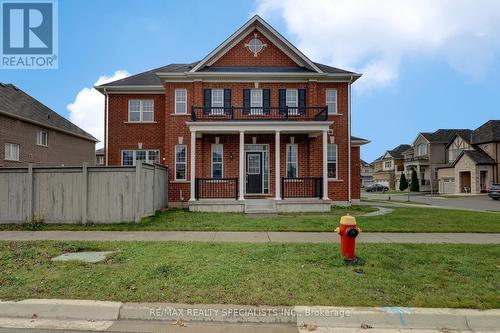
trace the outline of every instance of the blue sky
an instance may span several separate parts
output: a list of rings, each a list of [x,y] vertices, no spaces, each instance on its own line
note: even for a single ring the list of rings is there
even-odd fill
[[[475,128],[489,119],[500,119],[500,74],[499,43],[492,41],[493,36],[498,36],[498,8],[482,6],[482,2],[462,2],[462,9],[446,10],[446,0],[440,1],[441,6],[434,7],[435,1],[414,7],[398,8],[402,13],[411,13],[403,20],[385,19],[393,6],[377,12],[366,9],[372,15],[367,19],[338,0],[310,2],[308,8],[301,8],[303,1],[161,1],[75,0],[59,2],[59,70],[0,70],[0,81],[13,83],[58,112],[69,118],[68,107],[85,88],[90,88],[101,76],[111,76],[120,69],[133,74],[170,63],[192,62],[202,58],[244,23],[253,13],[258,12],[274,27],[316,61],[368,73],[354,85],[353,108],[353,134],[373,141],[362,149],[362,157],[369,161],[401,143],[411,143],[419,131],[432,131],[438,128]],[[451,26],[460,21],[460,28],[450,32],[447,26],[432,26],[433,22],[444,21]],[[102,110],[83,109],[91,119],[101,117]],[[364,32],[370,30],[370,24],[379,27],[378,36]],[[480,18],[482,30],[476,32],[477,24],[466,24]],[[92,131],[87,119],[78,125]],[[399,30],[408,32],[393,34],[396,23]],[[384,31],[380,22],[390,22]],[[322,18],[316,13],[333,13]],[[335,19],[338,12],[342,14],[342,20]],[[435,17],[428,23],[431,11]],[[361,19],[366,24],[358,29]],[[482,7],[473,11],[466,7]]]

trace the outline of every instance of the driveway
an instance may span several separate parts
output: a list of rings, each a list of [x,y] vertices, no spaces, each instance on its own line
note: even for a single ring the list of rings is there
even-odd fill
[[[479,210],[500,211],[500,201],[493,200],[486,195],[463,197],[458,197],[448,198],[436,196],[415,194],[410,194],[410,201],[419,202],[433,206],[437,206],[460,209],[472,209]],[[405,194],[378,194],[363,192],[361,197],[371,199],[388,200],[390,196],[391,200],[403,201],[407,201],[409,195]]]

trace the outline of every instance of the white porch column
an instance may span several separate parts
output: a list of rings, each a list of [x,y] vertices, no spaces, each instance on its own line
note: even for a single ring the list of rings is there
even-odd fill
[[[245,172],[245,163],[244,142],[244,131],[240,131],[239,136],[240,134],[239,141],[239,196],[238,200],[244,200],[245,184],[246,177]]]
[[[196,200],[195,195],[195,169],[196,171],[195,165],[196,151],[195,153],[196,147],[196,131],[192,129],[191,134],[190,155],[190,201],[194,201]]]
[[[280,181],[281,177],[280,166],[280,132],[276,130],[275,135],[275,199],[277,200],[281,200],[281,185]]]
[[[323,200],[329,200],[328,195],[328,162],[327,158],[328,146],[328,133],[325,129],[322,133],[323,149]]]

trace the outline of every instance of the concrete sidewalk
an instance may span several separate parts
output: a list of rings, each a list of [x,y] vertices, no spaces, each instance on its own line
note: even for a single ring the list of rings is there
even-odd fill
[[[451,330],[464,332],[497,331],[500,327],[500,310],[494,309],[481,311],[472,309],[420,308],[396,307],[340,307],[318,306],[258,306],[223,304],[130,303],[77,300],[37,299],[29,299],[16,302],[0,302],[0,328],[21,329],[55,329],[127,332],[246,332],[302,332],[319,329],[325,332],[338,332],[338,328],[358,330],[346,330],[342,332],[355,332],[367,328],[397,332],[401,330],[421,330],[447,332]]]
[[[297,243],[339,243],[340,239],[338,234],[330,232],[224,232],[170,231],[136,232],[94,231],[1,231],[0,240],[11,241],[53,240],[68,241],[190,241],[223,242],[265,243],[272,242]],[[368,232],[360,234],[359,241],[366,243],[444,243],[467,244],[500,244],[500,234],[490,233],[391,233]]]

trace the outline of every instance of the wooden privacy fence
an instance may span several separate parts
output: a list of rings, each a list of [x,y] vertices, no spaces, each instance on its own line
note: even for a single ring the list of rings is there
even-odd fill
[[[143,163],[136,166],[116,167],[89,167],[85,164],[80,167],[36,167],[30,166],[22,168],[0,168],[0,223],[20,223],[34,221],[41,221],[49,223],[109,223],[139,221],[142,217],[153,215],[155,211],[167,207],[168,168],[160,165]]]

